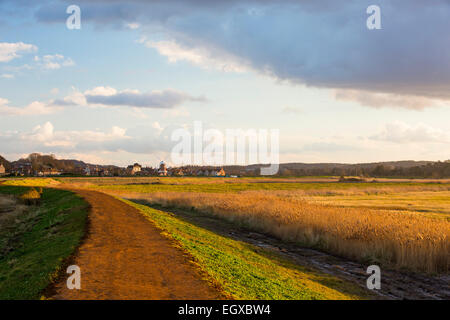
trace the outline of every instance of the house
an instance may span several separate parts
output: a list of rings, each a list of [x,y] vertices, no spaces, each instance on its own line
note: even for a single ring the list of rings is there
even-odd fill
[[[127,173],[131,175],[135,175],[141,172],[142,168],[142,166],[137,163],[132,164],[134,165],[129,165],[127,168]]]
[[[190,167],[186,167],[184,171],[185,175],[194,176],[196,175],[196,170],[194,168]]]
[[[110,176],[110,173],[108,169],[104,168],[103,168],[99,170],[98,175],[102,177],[109,176]]]
[[[215,176],[223,177],[227,175],[226,174],[223,168],[222,167],[219,171],[215,171]]]
[[[19,170],[21,175],[28,175],[28,176],[32,175],[33,171],[32,164],[29,162],[27,162],[20,165]]]
[[[131,171],[131,175],[135,175],[136,174],[142,170],[142,166],[137,163],[135,163],[132,167]]]
[[[158,175],[161,176],[167,176],[167,168],[165,163],[163,162],[165,161],[161,161],[160,164],[158,171]]]
[[[0,164],[0,176],[5,175],[6,174],[6,170],[4,166],[2,165],[4,164]]]
[[[98,166],[94,166],[96,167],[92,167],[90,170],[90,174],[93,176],[98,176],[100,168],[99,170]]]
[[[222,168],[219,170],[214,169],[210,171],[211,172],[204,174],[207,175],[217,177],[222,177],[226,176],[226,174],[223,168]]]
[[[173,174],[175,176],[184,176],[184,172],[183,172],[182,168],[177,168],[179,169],[174,169]]]
[[[139,175],[143,176],[147,176],[156,175],[156,170],[152,169],[154,168],[148,167],[144,167],[144,169],[143,167],[139,173]]]
[[[91,175],[91,171],[89,166],[86,166],[83,171],[86,176],[90,176]]]
[[[32,175],[32,174],[37,172],[33,171],[32,164],[29,162],[15,162],[17,163],[13,163],[11,168],[11,172],[13,175],[20,176]]]
[[[56,168],[50,168],[48,167],[43,169],[39,171],[38,171],[37,175],[40,176],[50,176],[59,175],[63,172],[57,170]]]

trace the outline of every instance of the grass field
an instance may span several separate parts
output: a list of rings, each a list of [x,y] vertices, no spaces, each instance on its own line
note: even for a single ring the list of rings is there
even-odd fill
[[[410,192],[393,192],[384,194],[346,195],[322,196],[312,196],[308,198],[309,201],[324,205],[341,206],[346,207],[379,209],[403,212],[408,212],[436,218],[450,220],[450,191],[416,191]]]
[[[84,234],[88,208],[87,203],[72,192],[52,189],[44,189],[40,206],[27,206],[14,204],[15,211],[3,213],[0,220],[0,299],[39,299],[43,290],[48,286],[57,275],[65,259],[71,255],[80,242]],[[0,186],[0,195],[5,201],[14,202],[13,196],[17,196],[27,191],[29,187]],[[38,180],[38,184],[46,184]],[[21,183],[26,185],[30,183]]]

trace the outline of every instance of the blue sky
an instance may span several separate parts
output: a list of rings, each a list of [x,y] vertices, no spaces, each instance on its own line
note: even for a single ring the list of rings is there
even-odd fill
[[[2,0],[0,6],[0,153],[11,161],[32,152],[54,153],[59,157],[80,159],[91,162],[124,165],[137,161],[145,165],[156,165],[160,159],[168,160],[173,143],[167,138],[174,129],[182,126],[190,128],[195,121],[202,121],[205,127],[220,129],[280,129],[280,162],[365,162],[395,160],[445,160],[450,158],[449,106],[450,64],[450,1],[440,0],[427,7],[422,1],[293,1],[273,2],[264,0],[211,2],[200,0],[172,1],[46,1]],[[368,30],[366,7],[372,4],[380,5],[382,30]],[[81,30],[68,30],[66,7],[73,3],[81,8]]]

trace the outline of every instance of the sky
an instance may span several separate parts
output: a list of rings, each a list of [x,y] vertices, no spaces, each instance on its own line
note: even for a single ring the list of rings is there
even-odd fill
[[[154,167],[161,159],[171,164],[171,152],[176,142],[171,139],[172,133],[180,127],[192,132],[195,123],[201,122],[204,129],[227,130],[279,130],[279,162],[338,162],[353,163],[404,160],[450,160],[450,1],[388,0],[307,1],[231,0],[226,1],[184,0],[125,1],[119,0],[42,0],[0,0],[0,154],[9,160],[16,160],[32,152],[51,153],[60,158],[74,158],[93,163],[125,165],[136,162]],[[380,8],[380,29],[369,29],[367,8],[373,4]],[[66,22],[73,12],[65,12],[71,4],[80,7],[80,29],[69,29]]]

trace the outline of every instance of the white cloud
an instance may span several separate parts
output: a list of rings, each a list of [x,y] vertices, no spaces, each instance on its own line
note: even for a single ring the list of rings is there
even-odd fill
[[[0,107],[6,106],[9,102],[9,100],[4,98],[0,98]]]
[[[336,89],[334,92],[336,100],[349,101],[358,103],[364,106],[376,108],[390,107],[393,108],[401,108],[413,110],[424,110],[425,108],[438,106],[446,104],[441,100],[421,96],[405,95],[386,93],[368,92],[370,91],[347,89]]]
[[[396,143],[423,143],[427,142],[438,143],[450,143],[450,132],[435,128],[422,123],[411,125],[398,121],[391,123],[387,124],[383,130],[379,133],[370,137],[370,139],[375,140],[386,141]]]
[[[13,143],[20,141],[21,145],[32,145],[34,148],[39,147],[43,149],[54,148],[58,150],[74,149],[78,146],[85,144],[101,144],[106,142],[119,141],[123,141],[130,138],[126,134],[126,129],[114,125],[108,132],[88,130],[77,131],[75,130],[61,131],[55,131],[53,124],[47,121],[45,124],[34,127],[31,132],[13,133],[8,136]]]
[[[94,129],[96,130],[68,130],[58,123],[47,122],[34,127],[30,130],[20,130],[0,132],[0,148],[2,151],[2,155],[15,154],[28,154],[32,152],[36,152],[62,154],[75,154],[94,155],[98,156],[103,153],[109,153],[103,160],[108,163],[115,163],[117,159],[116,156],[122,152],[126,152],[141,157],[139,158],[151,157],[153,153],[162,151],[166,152],[170,151],[171,145],[170,137],[166,138],[167,133],[163,134],[164,129],[159,123],[155,122],[129,130],[119,126],[113,126],[108,130]]]
[[[202,47],[195,47],[191,48],[182,46],[174,41],[149,41],[142,38],[139,42],[144,43],[146,47],[156,49],[160,55],[166,56],[171,64],[180,61],[186,61],[205,69],[213,69],[225,72],[235,72],[239,73],[248,71],[249,69],[247,65],[240,59],[229,54],[214,52]]]
[[[7,65],[2,68],[7,73],[0,74],[0,77],[9,79],[13,78],[18,74],[22,74],[26,71],[35,69],[50,70],[56,70],[65,67],[75,66],[75,62],[71,58],[58,54],[49,54],[41,57],[36,55],[33,58],[31,63],[19,66]],[[27,52],[36,51],[38,47],[21,43],[0,43],[0,62],[6,62],[18,57],[20,57],[17,52]]]
[[[302,109],[295,107],[285,107],[282,109],[282,113],[285,114],[299,114],[303,113]]]
[[[190,112],[185,108],[178,108],[180,109],[175,109],[165,110],[163,114],[164,117],[172,118],[177,117],[188,117],[190,116]]]
[[[140,26],[140,24],[138,23],[129,23],[124,25],[129,29],[134,30],[139,28]]]
[[[59,69],[62,67],[74,66],[75,62],[70,58],[64,57],[63,55],[59,54],[55,54],[53,55],[45,55],[41,58],[37,56],[36,55],[34,59],[43,69],[50,70],[54,70]]]
[[[49,122],[46,122],[43,126],[39,125],[33,128],[32,133],[28,135],[25,135],[26,138],[31,140],[34,141],[45,142],[51,140],[53,137],[53,133],[54,129],[53,125]]]
[[[31,103],[25,107],[12,107],[8,105],[9,101],[5,99],[0,98],[0,114],[7,116],[23,116],[40,115],[44,115],[54,113],[61,110],[62,108],[58,106],[51,105],[43,103],[44,102],[35,101]]]
[[[117,126],[113,126],[111,132],[112,137],[124,137],[126,132],[126,129],[121,128]]]
[[[111,87],[107,86],[98,86],[100,87],[96,87],[90,90],[85,91],[84,95],[101,96],[111,96],[116,94],[117,92],[117,90]]]
[[[25,71],[32,70],[34,67],[28,64],[23,64],[25,65],[15,66],[8,65],[2,68],[5,69],[3,70],[10,72],[11,74],[15,74],[24,72]]]
[[[156,121],[152,123],[152,128],[156,129],[157,131],[161,132],[163,129],[160,124],[160,123]]]
[[[64,106],[73,106],[78,105],[83,106],[87,105],[86,99],[84,94],[74,87],[73,90],[69,95],[65,97],[62,100],[58,99],[51,102],[55,105]]]
[[[21,57],[19,53],[27,53],[37,51],[37,47],[31,44],[28,44],[21,42],[14,43],[0,42],[0,62],[8,62],[16,58],[17,58]]]

